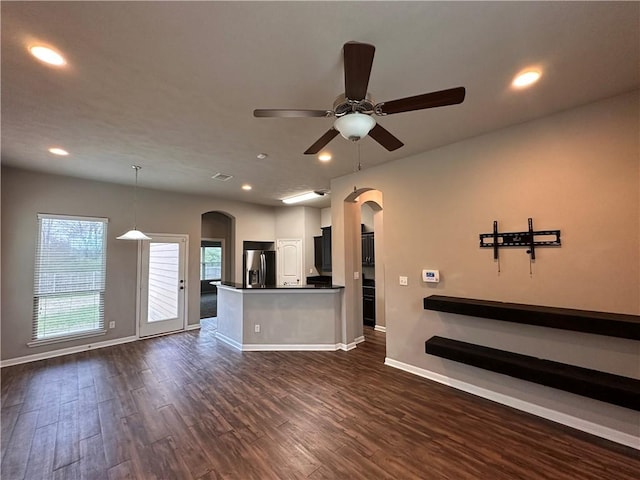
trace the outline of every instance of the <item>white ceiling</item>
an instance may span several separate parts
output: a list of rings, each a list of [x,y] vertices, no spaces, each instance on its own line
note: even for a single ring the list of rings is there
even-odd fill
[[[458,86],[467,87],[467,99],[460,105],[379,117],[378,122],[406,144],[390,153],[368,137],[359,142],[363,169],[637,88],[640,83],[640,2],[583,2],[173,2],[2,2],[2,161],[5,165],[125,184],[133,184],[132,164],[141,164],[140,186],[212,195],[269,205],[281,205],[279,199],[307,190],[330,189],[330,179],[353,172],[357,154],[356,146],[338,136],[327,146],[335,158],[328,165],[302,153],[332,126],[331,118],[253,118],[253,108],[331,109],[335,97],[343,92],[342,45],[352,39],[377,46],[369,87],[375,103]],[[28,54],[27,47],[37,41],[54,46],[66,56],[69,65],[63,69],[44,66]],[[514,92],[508,86],[515,73],[528,66],[538,66],[545,72],[540,82],[530,90]],[[72,152],[68,158],[53,157],[46,149],[56,144]],[[218,172],[234,175],[227,183],[209,177]],[[254,186],[250,193],[239,189],[244,182]],[[270,154],[264,161],[255,157],[260,151]],[[326,198],[309,205],[328,206]]]

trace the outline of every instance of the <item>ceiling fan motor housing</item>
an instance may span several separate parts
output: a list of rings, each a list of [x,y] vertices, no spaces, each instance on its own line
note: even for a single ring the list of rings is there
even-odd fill
[[[343,93],[334,100],[333,109],[336,117],[340,117],[350,113],[356,113],[354,112],[370,115],[374,113],[374,103],[372,102],[370,94],[367,94],[366,98],[359,100],[354,100],[348,99]]]

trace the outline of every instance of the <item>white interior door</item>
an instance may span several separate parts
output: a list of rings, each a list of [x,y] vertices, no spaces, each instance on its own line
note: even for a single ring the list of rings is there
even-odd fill
[[[151,235],[153,240],[141,242],[140,249],[139,300],[139,337],[163,334],[184,329],[186,314],[185,302],[186,294],[186,257],[188,236],[184,235]]]
[[[277,240],[277,264],[278,285],[299,285],[303,284],[303,251],[301,239],[293,239],[291,240]]]

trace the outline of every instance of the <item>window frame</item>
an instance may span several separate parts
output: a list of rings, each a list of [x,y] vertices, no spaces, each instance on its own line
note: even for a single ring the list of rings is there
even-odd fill
[[[34,261],[34,270],[32,325],[31,341],[26,344],[31,347],[97,336],[106,334],[107,330],[105,325],[104,300],[106,288],[106,278],[108,218],[83,216],[39,213],[37,217],[37,236]],[[43,293],[38,291],[42,279],[43,259],[49,256],[43,256],[42,248],[43,244],[43,220],[60,220],[72,222],[74,221],[102,223],[103,225],[101,248],[99,255],[100,262],[98,288],[91,290],[77,290],[66,292]],[[37,338],[40,319],[39,305],[43,298],[53,299],[66,297],[71,298],[89,294],[99,294],[98,307],[98,324],[96,328],[70,333],[55,334]]]
[[[224,247],[222,241],[214,240],[202,240],[200,247],[200,282],[211,281],[222,281],[223,276],[224,272]],[[208,265],[208,263],[203,262],[205,248],[220,248],[220,278],[203,278],[203,272],[206,271],[205,265]],[[219,243],[216,245],[204,245],[204,243]]]

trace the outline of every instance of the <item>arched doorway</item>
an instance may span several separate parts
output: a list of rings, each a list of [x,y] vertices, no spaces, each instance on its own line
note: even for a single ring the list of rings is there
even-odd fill
[[[234,264],[235,218],[225,212],[211,211],[202,214],[201,221],[200,260],[200,320],[215,319],[217,316],[217,284],[223,281],[233,281]]]
[[[345,296],[345,318],[348,323],[345,332],[353,332],[356,344],[366,338],[367,328],[379,332],[386,332],[385,281],[384,230],[382,192],[369,188],[355,189],[345,200],[344,218],[345,248],[345,268],[362,274],[357,279],[355,274],[352,282],[344,282],[351,285]],[[378,335],[377,341],[384,340],[384,336]]]

